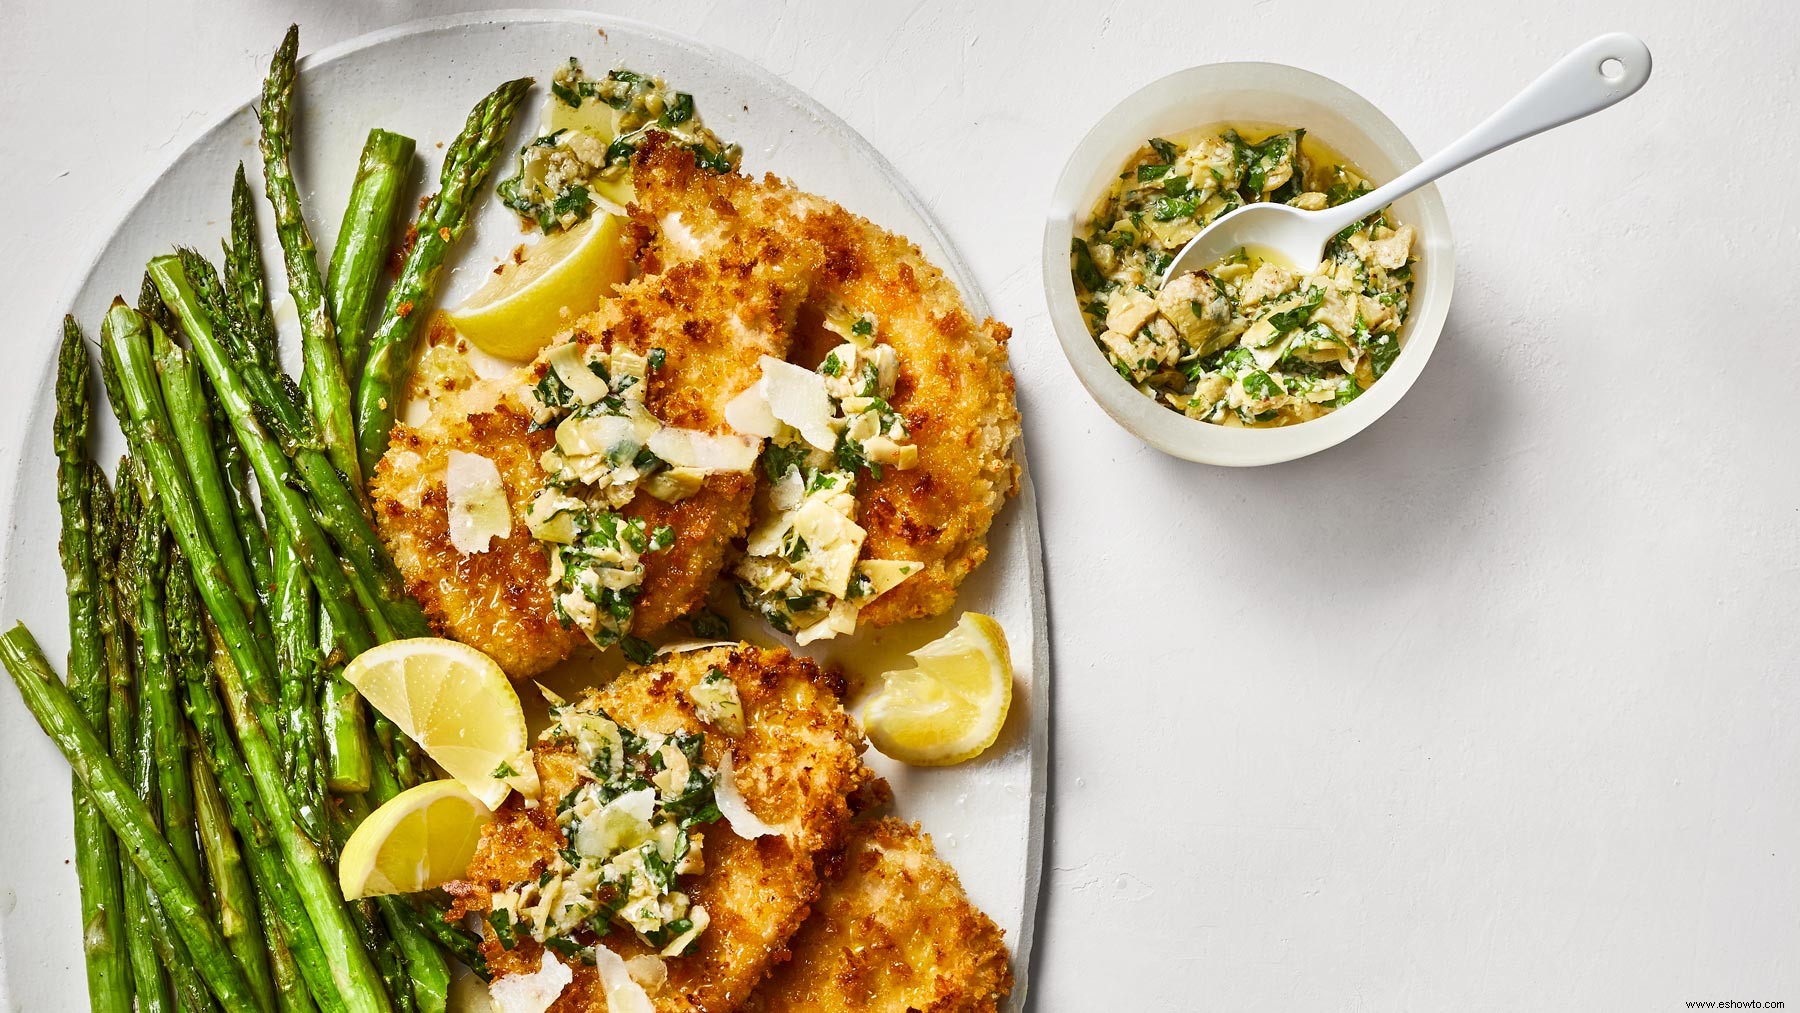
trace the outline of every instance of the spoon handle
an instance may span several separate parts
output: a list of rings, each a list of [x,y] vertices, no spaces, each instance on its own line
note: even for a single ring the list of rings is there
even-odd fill
[[[1573,50],[1487,119],[1452,144],[1390,182],[1357,199],[1329,210],[1334,231],[1361,219],[1413,191],[1487,154],[1542,132],[1603,110],[1635,93],[1648,80],[1652,65],[1651,53],[1642,41],[1626,33],[1610,33],[1596,38]]]

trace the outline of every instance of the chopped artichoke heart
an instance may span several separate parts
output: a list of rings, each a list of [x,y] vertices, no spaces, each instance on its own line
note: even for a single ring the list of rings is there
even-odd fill
[[[885,593],[922,569],[921,564],[913,561],[901,560],[865,559],[858,564],[857,573],[868,581],[863,597],[864,602]]]
[[[668,503],[679,502],[697,493],[702,486],[707,472],[699,468],[685,467],[672,467],[656,471],[642,486],[647,494]]]
[[[688,917],[691,923],[688,930],[670,941],[659,953],[663,956],[668,957],[682,955],[691,944],[710,924],[710,917],[703,907],[695,906],[688,910]]]
[[[557,605],[570,619],[575,625],[585,630],[591,630],[597,627],[599,623],[598,609],[591,597],[578,590],[569,590],[557,597]]]
[[[665,742],[656,752],[663,765],[661,770],[651,775],[651,780],[663,801],[671,802],[683,795],[693,767],[682,752],[673,743]]]
[[[547,486],[534,498],[527,511],[527,526],[535,539],[562,544],[572,543],[576,538],[580,519],[587,509],[587,503]]]
[[[645,356],[628,350],[620,349],[613,351],[610,356],[611,372],[616,379],[616,389],[623,397],[632,398],[634,389],[636,399],[642,401],[644,392],[643,386],[648,374],[648,360]],[[628,385],[623,382],[627,379],[636,381]]]
[[[688,695],[701,721],[719,728],[734,737],[743,735],[745,730],[744,712],[735,682],[720,669],[713,668],[700,680],[688,689]]]
[[[823,324],[826,329],[853,343],[866,345],[872,342],[878,319],[871,314],[855,312],[840,300],[834,298],[827,301],[823,315]]]
[[[1267,317],[1263,317],[1255,322],[1252,326],[1245,331],[1240,342],[1244,347],[1254,349],[1266,347],[1274,342],[1281,335]]]
[[[878,386],[883,397],[891,397],[897,385],[898,377],[898,354],[891,345],[876,345],[868,350],[876,366]]]
[[[659,349],[651,357],[621,350],[590,357],[606,374],[589,373],[603,398],[587,404],[578,388],[589,358],[565,345],[555,351],[568,378],[554,368],[532,390],[534,418],[540,427],[555,422],[555,445],[541,454],[540,463],[550,482],[527,509],[526,524],[551,554],[549,579],[556,616],[565,626],[579,628],[597,647],[608,647],[627,636],[645,572],[641,556],[667,548],[675,540],[672,527],[650,528],[644,520],[619,514],[642,490],[672,502],[694,493],[709,470],[751,468],[761,441],[664,427],[645,406],[645,389],[652,362],[664,362]]]
[[[579,532],[576,543],[555,549],[561,564],[560,571],[553,567],[552,579],[556,588],[568,588],[558,596],[559,618],[583,631],[598,647],[606,648],[626,636],[632,612],[632,604],[640,591],[644,572],[639,549],[631,543],[637,540],[646,550],[665,547],[672,536],[651,543],[641,520],[625,518],[609,512],[590,512],[596,526]]]
[[[627,563],[619,566],[595,565],[587,571],[599,587],[614,591],[622,591],[633,587],[641,581],[641,572]]]
[[[795,636],[797,644],[804,646],[817,640],[828,639],[854,632],[859,605],[849,599],[840,599],[833,602],[823,618],[799,630]]]
[[[783,506],[780,494],[788,488],[798,487],[798,469],[789,472],[796,480],[790,485],[786,476],[768,491],[770,500],[779,512],[771,512],[760,518],[747,534],[746,551],[751,558],[784,555],[789,533],[793,530],[795,512],[803,500],[803,495],[795,496]]]
[[[631,460],[643,445],[639,437],[637,425],[629,418],[617,415],[600,415],[596,416],[571,416],[558,425],[556,432],[557,447],[566,458],[589,457],[602,457],[607,464],[617,464]]]
[[[900,470],[909,470],[916,465],[918,457],[918,447],[910,443],[903,444],[886,435],[873,435],[862,441],[863,454],[866,459],[876,463],[893,465]]]
[[[1107,328],[1125,335],[1133,335],[1157,315],[1157,305],[1150,295],[1138,289],[1120,289],[1110,298],[1106,322]]]
[[[669,136],[675,145],[691,150],[699,168],[714,172],[734,171],[740,160],[741,148],[723,141],[703,124],[692,95],[670,89],[661,79],[619,68],[598,79],[589,78],[573,58],[556,72],[540,135],[521,149],[517,172],[496,186],[502,202],[529,223],[547,232],[571,227],[585,218],[597,207],[619,207],[632,201],[631,156],[652,129]]]
[[[618,726],[603,714],[576,708],[564,710],[555,729],[571,738],[587,772],[604,780],[617,776],[623,769],[625,747],[623,735]]]
[[[807,587],[824,591],[840,598],[845,597],[866,532],[844,511],[828,500],[810,496],[793,515],[792,531],[804,541],[806,547],[794,567]]]
[[[598,403],[609,395],[610,389],[606,381],[592,371],[582,347],[572,341],[560,344],[553,348],[545,359],[558,379],[573,395],[579,404],[588,405]]]
[[[584,799],[590,802],[589,811],[582,811],[583,801],[579,800],[572,812],[576,814],[578,828],[574,840],[576,850],[585,857],[604,859],[637,847],[651,838],[653,831],[651,820],[654,814],[657,792],[648,788],[627,792],[602,806],[591,805],[593,785],[582,788]]]
[[[851,416],[846,427],[845,434],[852,442],[865,445],[881,432],[881,421],[877,413],[865,410],[859,414]]]

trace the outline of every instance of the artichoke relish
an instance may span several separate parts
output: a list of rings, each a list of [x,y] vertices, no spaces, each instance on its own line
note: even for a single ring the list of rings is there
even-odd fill
[[[619,724],[591,701],[574,704],[551,698],[552,724],[540,735],[540,743],[571,750],[580,761],[580,782],[556,803],[556,819],[567,840],[536,879],[513,884],[493,895],[488,920],[502,946],[511,950],[523,934],[564,956],[593,960],[596,944],[616,926],[625,927],[664,956],[682,955],[711,922],[705,910],[678,888],[678,878],[703,869],[700,827],[721,819],[714,795],[718,772],[702,762],[703,733],[639,734]]]
[[[1189,418],[1230,427],[1273,427],[1309,421],[1349,403],[1385,374],[1397,355],[1411,296],[1414,230],[1383,210],[1345,229],[1328,245],[1323,263],[1299,270],[1243,247],[1203,270],[1165,279],[1162,275],[1178,251],[1215,218],[1250,202],[1277,201],[1310,211],[1337,206],[1373,189],[1366,174],[1301,129],[1220,126],[1194,131],[1177,140],[1152,138],[1133,155],[1072,243],[1071,264],[1077,298],[1089,331],[1114,369],[1146,395]]]
[[[741,160],[741,147],[722,140],[703,124],[692,94],[671,90],[661,78],[618,67],[597,80],[588,76],[573,56],[555,72],[541,135],[522,148],[516,174],[498,183],[499,198],[527,223],[547,232],[568,228],[588,217],[603,201],[619,209],[631,201],[630,159],[647,134],[653,130],[669,134],[676,143],[692,151],[700,167],[722,173],[735,171]]]

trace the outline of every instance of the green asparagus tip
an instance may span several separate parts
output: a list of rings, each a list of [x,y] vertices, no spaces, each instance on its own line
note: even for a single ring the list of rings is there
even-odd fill
[[[191,278],[198,273],[204,273],[204,269],[208,269],[212,266],[196,248],[188,246],[177,247],[175,254],[156,259],[161,261],[171,258],[178,262],[183,273]]]
[[[239,241],[237,233],[243,228],[242,216],[253,214],[253,193],[248,182],[245,164],[240,160],[235,173],[232,190],[233,242]]]
[[[273,140],[285,154],[287,106],[295,76],[298,44],[298,25],[291,25],[278,48],[273,55],[263,87],[259,116],[264,124],[262,143],[266,149]],[[279,129],[270,129],[271,119],[279,124]]]
[[[89,391],[89,368],[86,350],[81,331],[74,317],[70,315],[64,317],[62,342],[60,346],[56,387],[56,402],[58,406],[54,435],[58,457],[71,459],[84,453],[91,429],[92,413]]]
[[[253,213],[253,193],[247,179],[247,172],[244,163],[240,160],[235,173],[232,191],[232,209],[234,232],[231,240],[238,241],[237,229],[242,225],[241,216]]]
[[[142,276],[136,308],[141,315],[164,330],[173,334],[176,329],[172,318],[148,270]]]

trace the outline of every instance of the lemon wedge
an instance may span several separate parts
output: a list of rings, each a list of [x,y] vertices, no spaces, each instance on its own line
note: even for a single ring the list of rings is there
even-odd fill
[[[346,842],[339,863],[340,885],[346,900],[427,890],[463,876],[474,854],[483,829],[493,818],[493,813],[457,781],[443,780],[427,782],[399,794],[369,815]]]
[[[489,809],[496,809],[514,787],[527,797],[536,797],[538,784],[520,699],[502,669],[480,650],[455,641],[436,638],[417,638],[389,642],[359,654],[345,669],[345,677],[369,703],[420,744],[427,754]]]
[[[1007,639],[998,622],[986,615],[968,611],[949,633],[911,653],[917,667],[884,674],[882,688],[866,703],[862,717],[870,742],[883,754],[911,765],[936,766],[958,763],[976,757],[995,742],[1004,723],[1012,698],[1012,669]]]
[[[596,308],[627,275],[627,261],[621,237],[622,218],[597,210],[583,222],[549,235],[527,250],[521,262],[508,264],[462,304],[446,313],[448,318],[461,334],[490,355],[512,360],[528,360],[576,317]]]

